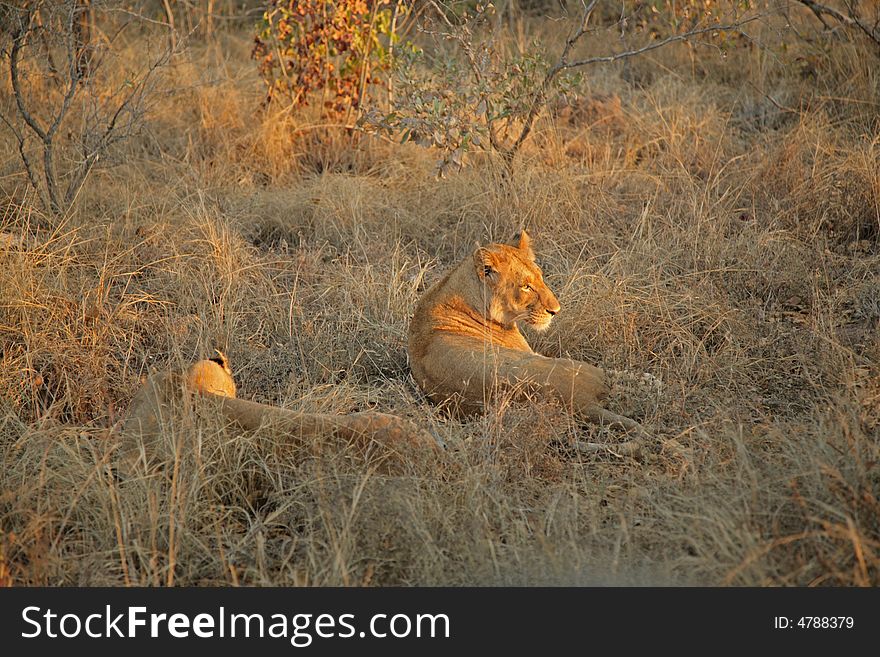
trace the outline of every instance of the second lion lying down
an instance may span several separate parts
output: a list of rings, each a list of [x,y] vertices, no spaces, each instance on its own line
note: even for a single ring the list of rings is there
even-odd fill
[[[412,372],[417,383],[434,403],[449,403],[452,409],[466,413],[479,412],[498,393],[504,391],[524,396],[536,394],[560,402],[570,412],[589,421],[619,426],[637,433],[637,438],[624,443],[608,445],[581,442],[576,446],[586,452],[608,448],[620,454],[638,451],[647,435],[637,422],[603,408],[602,403],[609,393],[604,372],[591,364],[564,358],[549,358],[534,352],[519,330],[518,322],[524,322],[539,330],[545,330],[561,307],[558,300],[545,283],[531,247],[529,236],[523,231],[511,244],[492,244],[478,249],[427,291],[417,306],[409,330],[408,351]]]
[[[199,361],[190,366],[185,373],[174,371],[157,372],[147,377],[133,398],[125,417],[119,426],[122,439],[120,451],[124,462],[130,465],[142,461],[146,466],[168,455],[167,444],[186,434],[175,429],[197,405],[204,407],[209,415],[222,418],[244,430],[253,431],[269,425],[282,444],[306,446],[315,449],[347,450],[370,463],[382,466],[389,471],[411,460],[414,452],[434,454],[442,447],[434,436],[401,417],[374,411],[340,414],[300,412],[237,398],[237,389],[226,356],[218,351],[216,357]]]

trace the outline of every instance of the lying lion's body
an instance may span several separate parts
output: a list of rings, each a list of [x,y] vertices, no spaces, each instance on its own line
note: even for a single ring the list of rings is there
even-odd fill
[[[202,360],[190,366],[184,376],[175,372],[161,372],[148,377],[133,398],[121,427],[124,441],[121,450],[128,461],[144,458],[148,462],[162,457],[162,433],[173,428],[196,402],[207,408],[207,412],[245,430],[254,430],[267,426],[293,444],[306,445],[321,449],[352,446],[353,450],[368,460],[387,461],[402,449],[411,448],[436,450],[439,444],[431,435],[398,416],[371,411],[341,415],[299,412],[236,398],[234,381],[224,356],[220,354],[222,361]]]
[[[480,248],[429,289],[417,306],[409,330],[408,350],[413,377],[432,402],[448,404],[452,410],[467,413],[479,412],[500,391],[537,395],[560,402],[569,412],[588,420],[617,424],[629,429],[640,429],[638,423],[605,410],[601,404],[608,394],[604,371],[592,365],[571,359],[546,357],[534,352],[520,331],[517,322],[525,321],[539,330],[546,328],[560,307],[556,298],[543,281],[542,273],[535,263],[527,235],[523,233],[515,245],[495,244]],[[625,445],[617,447],[623,452],[631,449]]]

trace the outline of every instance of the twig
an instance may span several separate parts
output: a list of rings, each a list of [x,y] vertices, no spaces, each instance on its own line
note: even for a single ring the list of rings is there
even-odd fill
[[[575,67],[567,61],[568,55],[574,46],[586,32],[590,17],[598,0],[592,0],[589,5],[584,6],[579,27],[568,39],[558,62],[548,72],[532,102],[519,136],[510,147],[501,151],[509,171],[516,153],[530,133],[535,119],[546,103],[548,90],[553,81],[558,74],[567,68]]]
[[[766,98],[775,107],[781,112],[787,113],[798,114],[798,110],[783,105],[776,101],[772,96],[758,88],[755,84],[750,81],[748,81],[749,86]]]
[[[480,85],[484,84],[483,72],[478,63],[469,38],[470,34],[466,27],[458,31],[441,8],[434,0],[429,0],[429,4],[433,7],[446,25],[453,31],[439,35],[453,39],[458,42],[475,78]],[[486,122],[490,144],[493,149],[499,152],[503,151],[493,118],[489,118],[490,113],[487,105]],[[487,100],[484,96],[481,101]]]
[[[38,182],[37,176],[26,150],[26,138],[7,117],[0,112],[0,119],[12,132],[18,143],[20,157],[24,165],[27,176],[31,185],[40,196],[40,200],[44,207],[49,207],[49,202]]]
[[[846,1],[844,3],[847,7],[849,15],[844,14],[832,7],[819,3],[814,0],[797,0],[801,4],[809,8],[828,30],[829,27],[823,18],[823,14],[829,16],[841,23],[851,28],[858,28],[876,44],[880,47],[880,28],[877,23],[873,28],[864,22],[858,14],[853,3]]]
[[[394,49],[397,30],[397,24],[400,11],[403,4],[404,0],[398,0],[395,4],[390,24],[388,54],[388,59],[393,65],[394,59]],[[393,106],[394,91],[393,90],[393,76],[389,74],[387,82],[387,99],[389,107]]]
[[[690,30],[690,31],[668,37],[660,41],[632,50],[605,56],[592,57],[567,63],[561,66],[560,70],[584,66],[596,63],[611,63],[623,59],[640,55],[676,42],[685,41],[700,35],[713,32],[730,31],[738,32],[743,25],[757,20],[764,16],[754,16],[739,22]]]

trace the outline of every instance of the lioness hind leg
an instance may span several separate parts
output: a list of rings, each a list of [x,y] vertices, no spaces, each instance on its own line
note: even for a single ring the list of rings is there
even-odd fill
[[[634,431],[643,436],[647,436],[647,432],[641,424],[631,418],[617,414],[603,407],[596,407],[589,412],[589,417],[594,423],[622,428],[628,431]]]
[[[523,379],[529,378],[539,384],[545,393],[559,400],[574,414],[591,422],[621,428],[636,435],[633,439],[621,443],[605,444],[577,441],[575,445],[579,452],[592,453],[605,451],[619,455],[630,455],[638,453],[647,441],[649,435],[641,424],[632,419],[615,413],[603,407],[601,403],[609,394],[605,372],[599,368],[579,361],[562,358],[555,359],[536,355],[523,358],[513,364],[520,367],[517,373]],[[522,367],[519,363],[525,363],[526,367]]]
[[[636,437],[630,440],[619,443],[596,443],[581,441],[576,441],[574,446],[579,452],[587,453],[608,452],[619,456],[632,455],[639,453],[644,446],[650,436],[641,424],[630,418],[616,414],[602,407],[594,406],[588,414],[588,419],[593,422],[622,428],[636,433]]]

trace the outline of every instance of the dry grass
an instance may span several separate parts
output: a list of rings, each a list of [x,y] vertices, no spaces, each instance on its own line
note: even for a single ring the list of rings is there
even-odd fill
[[[522,155],[513,184],[504,183],[487,157],[445,181],[431,179],[431,153],[366,139],[349,148],[295,116],[259,113],[260,86],[247,56],[248,33],[219,33],[215,43],[195,47],[174,73],[193,85],[160,102],[144,134],[127,144],[117,165],[94,172],[74,208],[55,231],[37,230],[39,212],[19,173],[9,134],[3,134],[0,273],[0,583],[19,585],[224,584],[325,585],[595,584],[880,585],[880,119],[880,65],[844,42],[819,59],[798,40],[786,53],[743,48],[721,61],[682,45],[623,66],[591,70],[584,97],[620,97],[544,121]],[[408,316],[426,286],[480,242],[509,237],[523,225],[532,230],[544,269],[564,308],[552,330],[532,340],[541,352],[593,361],[617,373],[613,409],[634,415],[663,438],[642,460],[572,454],[560,438],[597,429],[577,425],[551,407],[498,405],[482,419],[458,424],[426,404],[409,377],[404,347]],[[194,413],[168,432],[169,460],[154,470],[114,476],[114,436],[108,431],[149,369],[182,365],[218,346],[230,355],[241,396],[291,408],[343,412],[372,408],[404,415],[435,430],[449,445],[448,455],[396,477],[365,469],[347,455],[319,456],[279,444],[269,430],[246,435]]]

